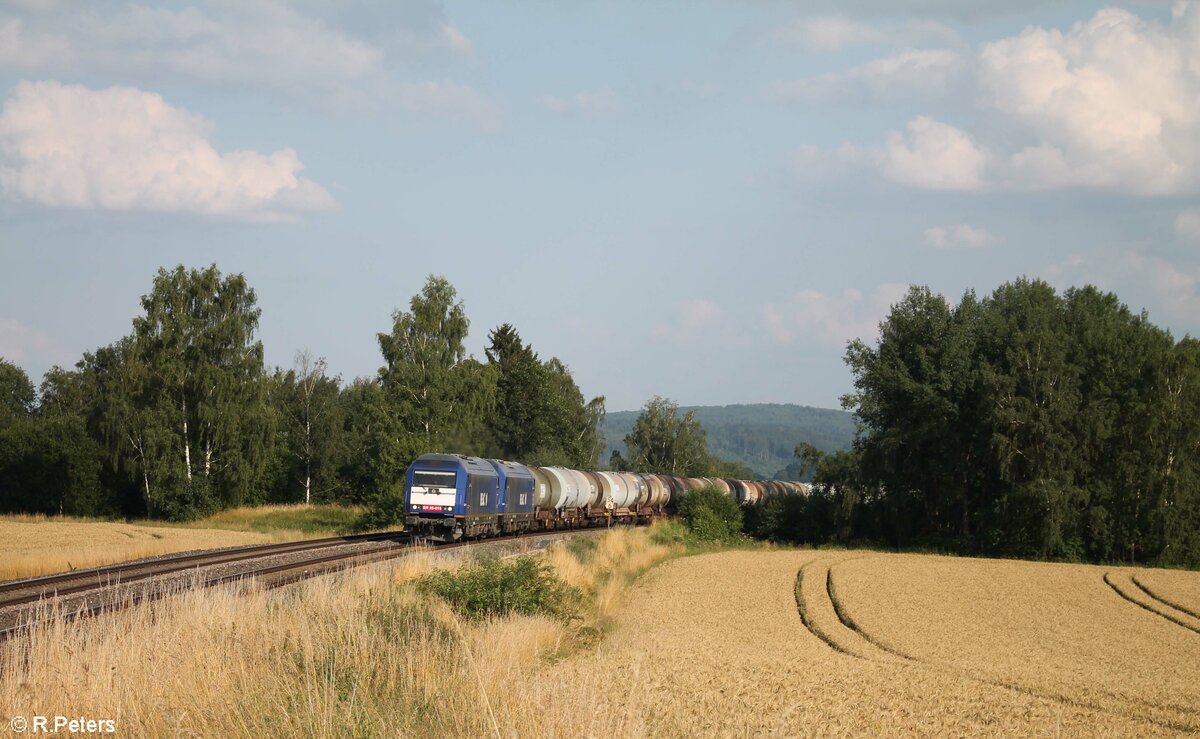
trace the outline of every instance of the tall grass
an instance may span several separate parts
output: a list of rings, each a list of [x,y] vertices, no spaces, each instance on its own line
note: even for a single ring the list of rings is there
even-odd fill
[[[239,594],[230,588],[186,593],[171,599],[73,623],[58,622],[36,629],[30,637],[0,647],[0,703],[14,715],[63,714],[116,719],[119,734],[133,736],[528,736],[539,711],[558,712],[557,722],[570,720],[571,705],[529,706],[528,687],[550,663],[590,642],[637,573],[673,551],[652,541],[648,532],[613,530],[588,547],[556,546],[542,556],[558,578],[579,587],[583,595],[577,620],[567,621],[545,615],[510,615],[473,622],[463,618],[445,601],[417,585],[435,569],[437,556],[426,551],[389,566],[361,569],[336,578],[322,578],[280,591]],[[572,689],[576,698],[607,687],[600,684]]]

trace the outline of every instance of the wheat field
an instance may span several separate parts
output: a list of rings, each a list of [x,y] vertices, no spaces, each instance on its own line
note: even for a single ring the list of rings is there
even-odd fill
[[[272,592],[205,591],[76,623],[57,623],[0,650],[0,704],[17,713],[38,711],[115,718],[123,736],[695,737],[700,736],[1167,736],[1200,732],[1200,633],[1189,628],[1200,607],[1197,573],[842,551],[741,550],[682,557],[644,531],[614,530],[588,549],[557,545],[544,555],[561,577],[586,593],[584,616],[569,623],[535,615],[469,623],[413,584],[432,568],[456,565],[430,553]]]
[[[23,578],[190,550],[267,543],[275,541],[275,537],[263,534],[222,530],[157,527],[123,523],[17,520],[6,518],[0,520],[0,580]]]

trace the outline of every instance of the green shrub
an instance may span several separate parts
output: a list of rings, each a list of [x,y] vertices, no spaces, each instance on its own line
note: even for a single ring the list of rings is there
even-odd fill
[[[366,509],[353,524],[353,530],[363,532],[397,528],[404,520],[404,482],[399,482],[388,488],[371,495],[367,500]]]
[[[669,546],[686,543],[688,531],[683,524],[674,521],[656,524],[650,531],[651,541],[656,544],[665,546]]]
[[[693,537],[702,541],[727,542],[738,538],[742,530],[742,511],[740,505],[729,495],[714,487],[707,487],[691,492],[679,502],[678,512]]]
[[[769,496],[765,500],[746,508],[744,516],[744,531],[754,538],[778,542],[805,543],[815,543],[806,538],[812,535],[808,532],[810,520],[816,514],[815,508],[820,502],[815,502],[810,506],[810,497],[801,495],[786,494]],[[814,511],[810,514],[809,507],[813,507]]]
[[[471,621],[515,613],[523,615],[546,615],[567,620],[575,615],[581,596],[579,591],[563,582],[555,575],[551,566],[539,557],[523,556],[506,561],[495,557],[483,558],[456,571],[441,570],[423,578],[419,583],[422,589],[446,600],[457,613]]]

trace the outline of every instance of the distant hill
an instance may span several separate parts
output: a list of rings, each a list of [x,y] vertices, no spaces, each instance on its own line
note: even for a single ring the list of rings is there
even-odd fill
[[[693,410],[706,431],[709,451],[720,459],[742,462],[757,474],[770,478],[796,462],[793,449],[801,442],[809,442],[822,451],[833,452],[850,448],[855,436],[855,423],[852,414],[842,411],[787,404],[753,404],[743,405],[681,407],[680,414]],[[624,437],[630,432],[640,411],[608,412],[602,429],[607,442],[606,458],[614,449],[625,453]]]

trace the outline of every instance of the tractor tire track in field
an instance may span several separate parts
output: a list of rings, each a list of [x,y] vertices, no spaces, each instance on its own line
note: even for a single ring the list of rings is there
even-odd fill
[[[1168,609],[1176,609],[1172,604],[1155,596],[1143,587],[1135,582],[1133,578],[1129,578],[1131,584],[1139,590],[1126,590],[1118,584],[1119,580],[1110,572],[1104,574],[1103,581],[1118,595],[1125,600],[1176,625],[1200,635],[1200,627],[1189,623],[1182,617],[1172,613]],[[1141,600],[1135,595],[1140,590],[1150,599],[1147,601]]]
[[[1200,612],[1196,611],[1173,600],[1160,595],[1152,590],[1146,585],[1135,575],[1131,575],[1131,580],[1134,585],[1144,592],[1147,596],[1189,616],[1200,621]]]
[[[810,613],[810,606],[803,592],[803,586],[807,570],[819,561],[815,560],[804,564],[798,572],[794,588],[795,597],[800,618],[805,628],[817,638],[835,651],[849,656],[862,658],[841,645],[832,638],[821,628],[815,624]]]
[[[836,595],[833,580],[833,566],[830,566],[826,574],[826,591],[840,622],[870,644],[883,651],[891,654],[910,662],[918,662],[916,658],[886,644],[881,640],[869,634],[854,621]]]
[[[1157,704],[1130,698],[1105,691],[1106,697],[1124,704],[1124,711],[1112,706],[1036,689],[1014,681],[982,675],[951,665],[918,658],[892,646],[868,632],[851,616],[842,599],[838,598],[834,577],[834,567],[860,557],[843,560],[814,560],[803,565],[798,572],[795,587],[795,596],[802,623],[808,631],[837,652],[862,660],[912,666],[937,672],[948,673],[983,684],[1072,708],[1093,711],[1142,721],[1177,732],[1198,733],[1200,725],[1187,719],[1200,717],[1200,712],[1190,708]],[[813,612],[826,604],[813,602],[804,592],[804,584],[812,574],[809,568],[815,568],[817,577],[824,573],[825,587],[821,589],[828,600],[828,606],[836,616],[842,629],[831,632],[814,621]],[[1173,720],[1143,713],[1147,710],[1172,713],[1183,720]],[[857,644],[858,649],[851,648],[847,642]],[[874,656],[866,656],[863,650]],[[870,649],[861,649],[866,644]]]

